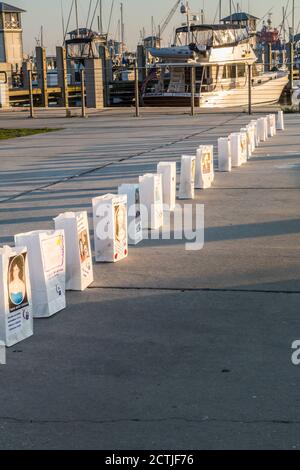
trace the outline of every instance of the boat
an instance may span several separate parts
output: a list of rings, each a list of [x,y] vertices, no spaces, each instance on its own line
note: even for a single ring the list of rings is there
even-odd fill
[[[251,66],[251,92],[253,105],[277,103],[288,81],[288,71],[277,69],[271,72],[264,72],[262,64],[257,63],[257,57],[254,51],[254,34],[245,26],[233,24],[193,24],[177,28],[174,46],[163,48],[150,48],[149,52],[156,62],[149,71],[142,87],[143,102],[147,106],[189,106],[192,99],[192,76],[191,69],[194,69],[195,83],[194,94],[196,107],[205,108],[247,106],[249,98],[249,66]]]

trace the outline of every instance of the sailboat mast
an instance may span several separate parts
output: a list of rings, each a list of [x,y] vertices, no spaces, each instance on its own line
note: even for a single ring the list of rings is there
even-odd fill
[[[154,18],[152,15],[151,20],[151,46],[154,47]]]
[[[102,36],[103,32],[103,7],[102,0],[100,0],[99,5],[99,32]]]
[[[63,4],[63,0],[61,0],[61,10],[62,26],[63,40],[64,42],[65,36],[65,24],[64,15]]]
[[[219,0],[219,21],[221,24],[222,16],[222,0]]]
[[[292,35],[293,41],[294,43],[295,29],[295,0],[293,0],[292,3]]]
[[[286,41],[286,29],[285,12],[285,8],[283,5],[282,10],[283,19],[282,23],[283,39],[284,45]]]
[[[76,20],[76,24],[77,36],[79,36],[79,25],[78,10],[78,0],[75,0],[75,10]]]
[[[293,90],[294,82],[294,48],[295,28],[295,0],[293,0],[292,3],[292,25],[290,43],[290,84],[291,90]]]
[[[123,56],[124,46],[124,39],[125,41],[124,34],[124,18],[123,3],[120,4],[121,16],[121,51]]]

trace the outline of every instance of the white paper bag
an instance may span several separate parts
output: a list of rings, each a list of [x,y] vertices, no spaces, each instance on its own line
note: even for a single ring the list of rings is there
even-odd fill
[[[258,119],[258,130],[259,138],[260,142],[265,142],[267,139],[267,134],[266,121],[264,117]]]
[[[258,125],[257,120],[252,120],[251,123],[253,125],[254,131],[255,143],[255,147],[258,147],[259,145],[259,140],[258,129]]]
[[[55,231],[37,231],[16,235],[15,240],[16,246],[27,246],[29,267],[32,291],[32,301],[34,318],[39,318],[50,317],[66,307],[65,288],[65,278],[66,274],[65,267],[65,235],[63,230]]]
[[[219,138],[218,141],[218,171],[221,172],[231,172],[232,170],[231,146],[229,137],[225,138]]]
[[[196,165],[196,156],[189,156],[183,155],[181,159],[181,169],[180,182],[179,195],[179,199],[183,200],[188,199],[195,199],[195,187]]]
[[[124,184],[118,187],[118,191],[119,195],[127,195],[127,210],[128,232],[128,241],[129,245],[136,245],[143,240],[142,223],[141,211],[140,196],[140,186],[137,184]]]
[[[92,284],[93,280],[93,268],[89,229],[87,212],[70,212],[61,214],[56,218],[54,220],[56,230],[64,230],[65,234],[66,262],[66,290],[82,291]]]
[[[270,114],[267,116],[268,120],[268,133],[269,137],[274,137],[276,134],[276,118],[275,114]]]
[[[284,131],[285,130],[284,115],[283,111],[278,111],[277,124],[277,130],[282,131]]]
[[[254,152],[256,147],[256,139],[255,134],[256,132],[255,127],[253,123],[251,123],[246,126],[249,134],[250,144],[251,156]]]
[[[246,130],[240,132],[241,148],[241,156],[242,164],[243,164],[247,163],[248,157],[248,135],[246,131]]]
[[[211,187],[214,180],[214,165],[213,150],[213,146],[199,146],[196,157],[196,165],[195,188],[198,189],[206,189]]]
[[[270,139],[269,138],[269,121],[268,116],[265,116],[263,119],[265,120],[265,124],[266,140]]]
[[[157,172],[162,175],[163,199],[164,208],[168,207],[171,212],[175,211],[176,201],[176,162],[160,162],[157,167]]]
[[[128,257],[128,238],[127,215],[127,195],[120,195],[108,194],[103,196],[97,197],[92,200],[93,210],[94,235],[95,245],[95,256],[97,262],[107,262],[116,263]]]
[[[273,132],[271,120],[269,115],[266,116],[268,138],[274,137],[273,136]]]
[[[159,230],[163,225],[164,216],[163,213],[163,204],[162,181],[162,174],[147,174],[139,177],[140,189],[142,212],[142,223],[144,229],[155,230]]]
[[[240,132],[245,133],[246,133],[247,137],[247,161],[252,155],[252,137],[254,137],[254,136],[250,128],[248,127],[244,127],[246,128],[241,128]]]
[[[242,156],[241,134],[242,133],[233,133],[229,135],[230,139],[231,150],[232,162],[232,167],[240,167],[244,162]]]
[[[0,340],[9,347],[14,345],[27,338],[33,335],[33,316],[31,290],[28,262],[28,254],[26,248],[19,247],[13,248],[6,246],[0,249],[0,290],[1,294],[0,299]]]

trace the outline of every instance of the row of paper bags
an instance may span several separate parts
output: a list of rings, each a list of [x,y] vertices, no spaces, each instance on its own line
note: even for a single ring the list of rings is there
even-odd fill
[[[15,235],[15,247],[6,246],[0,249],[0,287],[3,294],[0,299],[0,339],[9,347],[33,335],[33,318],[43,318],[52,316],[66,307],[66,290],[84,291],[93,281],[93,268],[88,219],[87,212],[63,213],[54,219],[55,231],[36,231]],[[118,195],[110,194],[94,198],[92,202],[94,227],[95,257],[97,262],[118,262],[128,256],[128,244],[135,245],[143,240],[143,229],[159,229],[163,224],[163,215],[165,210],[174,211],[176,204],[176,162],[163,162],[158,165],[156,174],[147,174],[139,178],[139,184],[125,184],[119,187]],[[257,143],[276,133],[275,115],[252,122],[238,134],[232,134],[229,139],[219,139],[219,171],[230,171],[231,166],[227,161],[233,157],[235,167],[246,160]],[[211,186],[214,178],[213,146],[200,146],[195,156],[183,156],[181,162],[179,199],[194,199],[195,189],[205,189]],[[277,128],[284,129],[283,116],[279,113]],[[229,143],[226,150],[225,141]]]

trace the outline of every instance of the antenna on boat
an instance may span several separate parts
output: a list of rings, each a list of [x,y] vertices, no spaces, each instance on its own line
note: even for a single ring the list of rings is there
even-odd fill
[[[180,10],[182,14],[186,14],[187,18],[187,45],[190,44],[190,13],[189,4],[187,0],[186,1],[182,3],[181,8]]]
[[[44,45],[44,31],[43,26],[42,24],[40,32],[41,42],[41,46],[43,49]]]
[[[205,20],[204,22],[205,15],[204,17],[204,9],[202,9],[201,12],[201,24],[204,24]]]

